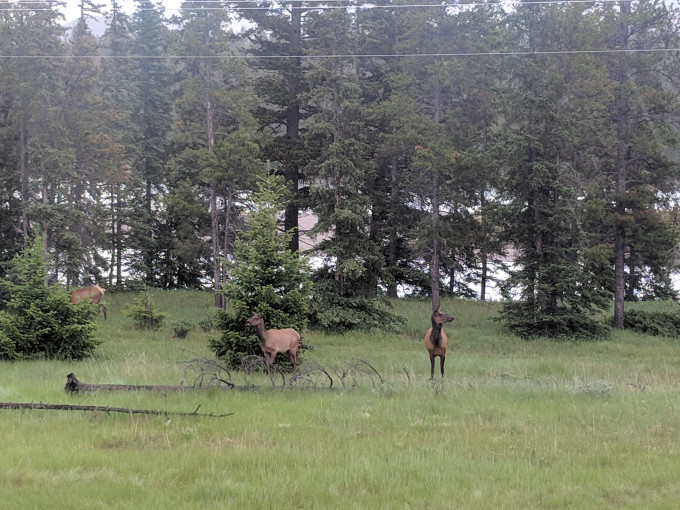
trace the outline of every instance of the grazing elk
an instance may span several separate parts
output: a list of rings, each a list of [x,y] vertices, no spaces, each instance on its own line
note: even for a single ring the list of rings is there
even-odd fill
[[[70,295],[70,303],[76,304],[84,300],[88,300],[95,305],[99,305],[103,296],[105,291],[106,290],[96,285],[72,291]],[[105,321],[107,318],[107,308],[102,304],[101,307]]]
[[[429,353],[431,364],[431,379],[434,379],[435,359],[436,355],[440,357],[440,367],[442,378],[444,377],[444,368],[448,339],[442,328],[443,324],[454,320],[453,316],[442,313],[440,307],[431,316],[432,327],[427,330],[424,339],[425,345]]]
[[[247,324],[256,328],[256,333],[260,340],[260,345],[267,364],[271,366],[273,363],[277,353],[281,353],[288,352],[290,360],[295,371],[297,367],[297,352],[300,340],[300,334],[295,330],[291,328],[281,329],[266,329],[264,325],[264,321],[260,313],[254,312],[252,317],[247,320]]]

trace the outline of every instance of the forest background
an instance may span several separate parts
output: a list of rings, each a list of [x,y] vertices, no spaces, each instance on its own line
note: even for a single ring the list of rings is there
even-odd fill
[[[625,300],[674,298],[671,276],[677,265],[678,91],[678,9],[661,1],[417,3],[399,2],[184,2],[175,16],[166,16],[162,4],[141,0],[129,16],[115,0],[109,7],[82,0],[80,21],[67,33],[58,3],[15,1],[0,4],[0,262],[10,261],[39,231],[49,258],[49,280],[70,286],[99,283],[109,288],[221,288],[230,278],[221,261],[233,259],[234,240],[245,227],[258,177],[271,172],[283,176],[290,193],[281,205],[283,229],[291,231],[290,248],[317,256],[316,289],[345,302],[402,292],[431,297],[435,309],[442,294],[487,299],[491,281],[507,270],[509,277],[495,283],[504,298],[516,297],[517,307],[506,308],[506,317],[560,316],[566,311],[587,311],[614,300],[614,325],[622,327]],[[317,218],[306,245],[298,224],[301,211]],[[105,14],[106,32],[96,38],[87,19]],[[225,306],[223,293],[215,292],[215,305]],[[249,27],[235,34],[235,23]]]

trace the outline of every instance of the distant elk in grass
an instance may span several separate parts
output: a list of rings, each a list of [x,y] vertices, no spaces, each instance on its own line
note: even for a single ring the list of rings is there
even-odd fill
[[[427,330],[424,339],[425,345],[429,353],[431,365],[431,379],[434,379],[435,361],[435,357],[440,356],[440,367],[442,379],[444,376],[444,368],[448,339],[442,327],[445,323],[454,321],[454,317],[441,312],[440,307],[431,316],[432,327]]]
[[[264,325],[264,321],[260,313],[254,312],[252,317],[246,321],[247,324],[255,327],[256,333],[260,340],[260,346],[268,366],[272,365],[277,353],[281,353],[288,352],[294,370],[297,370],[297,352],[300,340],[300,335],[296,330],[291,328],[281,329],[266,329]]]
[[[75,290],[70,293],[70,303],[77,304],[83,301],[89,301],[95,305],[99,305],[106,290],[96,285]],[[105,321],[107,318],[107,308],[101,303],[101,308]]]

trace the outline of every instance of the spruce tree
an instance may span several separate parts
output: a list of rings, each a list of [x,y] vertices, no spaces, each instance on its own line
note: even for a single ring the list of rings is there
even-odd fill
[[[90,354],[98,342],[91,337],[95,328],[93,319],[98,309],[86,302],[73,306],[62,288],[45,285],[47,272],[43,249],[43,237],[36,237],[30,246],[15,257],[7,279],[0,282],[4,295],[8,296],[7,301],[1,304],[0,317],[0,359],[11,359],[39,356],[57,359],[81,359]]]
[[[567,58],[543,59],[526,56],[520,64],[507,68],[508,82],[516,85],[506,88],[499,106],[511,122],[501,124],[495,150],[505,158],[507,166],[502,192],[507,226],[505,233],[507,242],[515,247],[519,253],[508,284],[519,292],[519,299],[505,304],[501,315],[507,327],[523,337],[539,335],[553,337],[601,337],[607,335],[608,328],[596,321],[592,313],[607,306],[610,295],[607,288],[602,286],[596,271],[601,267],[597,253],[584,250],[585,242],[579,199],[582,195],[583,155],[587,153],[607,115],[590,85],[602,76],[592,56],[585,54]],[[519,11],[512,19],[517,46],[524,51],[547,51],[569,45],[577,49],[583,43],[573,37],[575,33],[589,33],[591,18],[583,16],[579,6],[545,6],[536,4]],[[590,118],[588,129],[583,129],[582,118]],[[564,33],[554,30],[554,26],[565,27]]]
[[[226,262],[229,278],[223,290],[234,312],[219,311],[217,320],[222,336],[218,339],[213,339],[210,344],[216,355],[233,367],[238,367],[243,357],[249,355],[261,355],[259,343],[254,329],[245,323],[254,311],[261,314],[268,329],[294,328],[299,332],[305,327],[309,300],[312,288],[305,262],[298,253],[292,253],[289,247],[291,232],[280,233],[277,215],[283,200],[284,187],[280,178],[269,176],[260,181],[258,190],[254,196],[254,210],[248,222],[248,227],[235,242],[234,259]]]

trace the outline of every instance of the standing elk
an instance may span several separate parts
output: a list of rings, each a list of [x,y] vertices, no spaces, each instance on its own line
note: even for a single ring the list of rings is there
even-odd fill
[[[100,303],[106,290],[96,285],[95,285],[72,291],[70,295],[70,303],[75,304],[88,299],[92,304],[97,305]],[[107,308],[102,304],[101,307],[105,321],[107,318]]]
[[[277,353],[281,353],[288,352],[290,360],[293,365],[293,369],[297,370],[297,352],[300,340],[300,334],[295,330],[291,328],[281,329],[266,329],[264,325],[264,321],[260,313],[254,312],[252,317],[245,323],[256,328],[256,333],[260,340],[260,346],[266,361],[267,365],[272,366]]]
[[[454,320],[453,316],[442,313],[440,307],[431,316],[432,327],[427,330],[424,339],[425,345],[429,353],[431,364],[431,379],[434,379],[435,357],[440,356],[440,367],[442,378],[444,377],[444,367],[448,340],[446,335],[442,328],[443,324]]]

